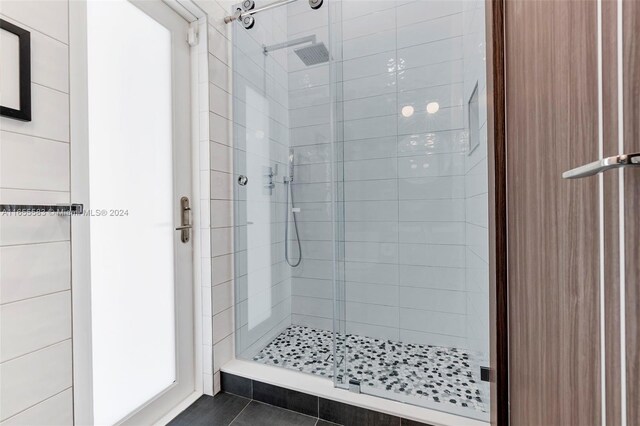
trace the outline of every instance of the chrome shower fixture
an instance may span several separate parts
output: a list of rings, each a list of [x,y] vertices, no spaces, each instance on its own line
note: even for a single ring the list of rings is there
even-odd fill
[[[246,29],[250,29],[254,26],[255,22],[254,14],[291,3],[292,3],[298,0],[282,0],[271,3],[256,9],[254,0],[245,0],[240,4],[234,6],[235,11],[233,15],[229,15],[224,18],[224,23],[229,23],[235,20],[239,20]],[[310,7],[315,10],[320,8],[323,4],[323,0],[308,0]]]
[[[299,210],[295,206],[292,184],[294,175],[294,150],[290,148],[288,158],[289,172],[289,176],[285,176],[283,179],[285,186],[285,203],[286,207],[285,218],[285,260],[291,267],[295,267],[299,266],[302,260],[302,253],[296,214]],[[290,258],[289,247],[289,214],[292,213],[296,241],[298,250],[298,257],[296,261],[292,261]],[[291,202],[289,205],[289,194]],[[292,208],[288,208],[290,204]]]
[[[266,56],[270,52],[307,43],[311,43],[310,45],[295,49],[293,50],[306,66],[314,65],[330,61],[329,60],[329,53],[324,43],[316,41],[316,35],[312,35],[303,37],[268,46],[263,46],[263,52]]]

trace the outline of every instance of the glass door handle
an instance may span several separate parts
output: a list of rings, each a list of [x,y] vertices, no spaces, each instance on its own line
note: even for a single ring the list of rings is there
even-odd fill
[[[188,197],[184,196],[180,199],[181,215],[181,225],[175,228],[175,230],[181,231],[181,241],[184,243],[188,243],[190,239],[190,235],[192,227],[190,219],[190,213],[191,209]]]
[[[626,167],[640,167],[640,153],[632,153],[630,154],[625,154],[604,158],[578,167],[567,171],[562,174],[563,179],[574,179],[592,176],[608,170]]]

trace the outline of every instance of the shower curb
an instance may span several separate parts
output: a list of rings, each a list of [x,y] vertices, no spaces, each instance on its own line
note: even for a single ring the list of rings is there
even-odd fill
[[[346,425],[387,426],[391,425],[410,426],[431,426],[428,424],[415,421],[360,407],[331,400],[295,390],[273,385],[221,371],[221,391],[314,417],[339,425]]]

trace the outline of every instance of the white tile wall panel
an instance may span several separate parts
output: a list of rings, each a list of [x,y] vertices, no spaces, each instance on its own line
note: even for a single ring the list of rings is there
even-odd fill
[[[360,180],[348,181],[344,183],[345,198],[350,200],[359,201],[392,200],[398,200],[398,179],[382,179],[380,180]],[[359,162],[345,162],[345,168],[351,168],[350,164],[356,164]],[[385,177],[382,172],[379,177]]]
[[[398,284],[398,278],[399,264],[375,264],[364,262],[347,262],[345,265],[345,279],[348,281],[379,284],[390,285]]]
[[[398,159],[398,177],[403,178],[415,178],[435,176],[455,176],[464,174],[464,154],[460,153],[454,153],[452,154],[434,154],[423,156],[402,157]]]
[[[0,118],[0,129],[5,131],[44,138],[64,142],[69,142],[69,96],[65,93],[36,84],[32,84],[31,90],[32,102],[32,117],[40,117],[29,122],[15,120],[4,117]]]
[[[0,304],[8,303],[70,289],[70,244],[67,240],[63,242],[0,247]]]
[[[393,158],[396,154],[398,147],[397,136],[388,136],[388,137],[365,139],[344,142],[343,146],[344,160],[347,161],[375,159]]]
[[[30,204],[34,203],[41,204],[49,204],[66,203],[70,202],[70,195],[68,191],[27,190],[24,190],[0,187],[0,202],[3,204]]]
[[[73,393],[71,387],[11,417],[4,421],[0,422],[0,426],[67,426],[73,424]]]
[[[396,135],[397,131],[397,120],[396,116],[385,116],[383,117],[377,117],[354,120],[346,121],[344,124],[344,140],[348,141],[378,137],[391,136]]]
[[[345,242],[345,255],[344,257],[346,262],[360,262],[383,263],[398,264],[398,243],[364,242]]]
[[[401,243],[426,244],[455,245],[465,245],[465,235],[467,228],[464,222],[452,222],[440,221],[438,222],[403,222],[399,224],[398,237],[398,241]]]
[[[0,420],[4,420],[72,386],[72,350],[71,339],[56,344],[0,364],[0,375],[2,379],[0,383]]]
[[[463,2],[456,1],[454,2],[443,0],[427,0],[425,1],[417,1],[398,6],[397,11],[397,24],[398,28],[414,23],[433,19],[462,12]]]
[[[68,43],[68,1],[64,0],[36,0],[32,1],[14,0],[6,0],[2,2],[0,12],[1,14],[58,40],[64,43]]]
[[[298,278],[292,281],[292,296],[304,296],[316,298],[331,299],[333,298],[333,282],[330,280],[315,279],[307,278]]]
[[[465,197],[465,177],[453,175],[451,176],[435,176],[415,178],[403,178],[398,180],[398,197],[403,200],[448,199]]]
[[[466,337],[465,319],[465,315],[439,312],[417,309],[404,308],[400,309],[399,320],[401,329],[408,330],[439,334],[444,334],[463,338]]]
[[[343,44],[343,59],[348,60],[376,54],[380,52],[395,51],[396,47],[396,29],[389,30],[356,38],[345,40]]]
[[[376,284],[347,281],[345,285],[345,301],[381,305],[395,306],[399,304],[399,287],[395,285]]]
[[[462,59],[451,60],[402,70],[398,74],[398,91],[410,91],[416,89],[443,85],[447,84],[463,82],[464,78],[463,74],[464,68],[464,63]]]
[[[395,11],[391,8],[390,10],[378,11],[366,15],[366,19],[362,19],[356,16],[351,19],[345,20],[342,27],[343,39],[346,41],[351,39],[368,35],[387,30],[391,30],[396,28],[396,20]]]
[[[70,291],[64,291],[57,293],[51,294],[0,305],[0,333],[2,343],[0,347],[0,362],[7,361],[70,338],[71,334],[71,296]]]
[[[357,99],[379,95],[394,93],[397,87],[397,77],[395,73],[386,72],[386,73],[379,74],[364,78],[350,80],[342,82],[342,88],[344,92],[343,96],[345,101],[353,99]]]
[[[68,241],[70,237],[70,218],[66,216],[6,216],[0,217],[0,246],[51,242]]]
[[[459,153],[466,152],[468,143],[467,136],[467,132],[463,130],[444,130],[446,131],[416,133],[418,134],[400,135],[398,138],[398,156],[401,157],[419,155],[425,155],[447,153]]]
[[[444,267],[450,267],[465,268],[465,248],[461,245],[410,244],[404,243],[399,243],[399,255],[401,264],[410,265],[435,266]]]
[[[403,63],[405,69],[424,66],[438,63],[460,59],[463,57],[463,50],[462,37],[455,37],[449,39],[441,40],[400,49],[399,48],[397,53],[398,61]]]
[[[344,222],[344,237],[345,241],[364,242],[385,242],[387,243],[398,242],[399,234],[399,222],[355,222]]]
[[[400,208],[400,220],[411,222],[436,221],[442,221],[447,222],[454,221],[464,221],[465,217],[464,206],[464,200],[460,199],[450,199],[448,200],[410,200],[408,201],[400,200],[399,204]]]
[[[466,301],[466,292],[458,291],[431,289],[401,286],[399,289],[399,304],[401,308],[408,308],[433,311],[454,313],[463,315],[467,312]]]
[[[5,131],[0,131],[0,181],[4,187],[19,189],[32,189],[58,191],[69,191],[69,144]]]
[[[402,48],[460,36],[463,36],[463,20],[460,12],[441,17],[418,22],[411,24],[398,26],[397,31],[397,47]]]
[[[398,271],[400,285],[410,287],[415,287],[465,291],[465,268],[447,267],[440,267],[416,265],[399,265]]]

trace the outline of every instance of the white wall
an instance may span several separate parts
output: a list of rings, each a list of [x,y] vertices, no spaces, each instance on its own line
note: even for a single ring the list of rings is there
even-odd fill
[[[72,371],[70,249],[70,218],[54,216],[34,217],[1,216],[0,224],[0,424],[59,425],[72,424]],[[0,17],[31,31],[32,79],[32,121],[27,123],[0,117],[0,204],[52,204],[69,202],[69,141],[68,4],[66,0],[53,1],[3,1],[0,5]]]
[[[233,219],[231,125],[231,77],[230,73],[231,53],[229,28],[223,21],[228,5],[212,0],[196,0],[197,5],[205,11],[208,21],[206,54],[208,66],[199,70],[199,80],[202,90],[209,93],[208,105],[200,106],[200,133],[209,135],[201,139],[200,150],[201,188],[207,188],[201,195],[201,237],[202,269],[201,274],[203,309],[202,346],[204,393],[212,395],[220,391],[220,367],[234,357],[234,330],[233,287],[234,283],[233,246]]]

